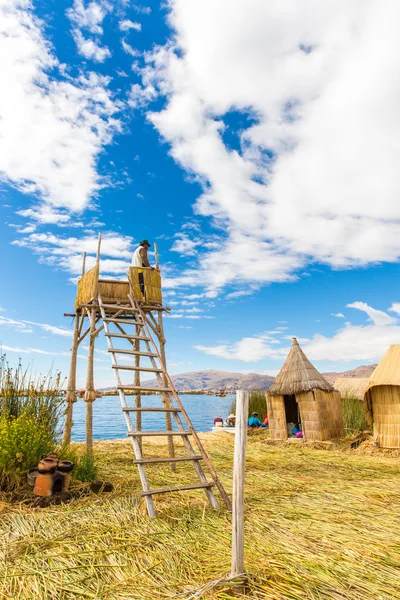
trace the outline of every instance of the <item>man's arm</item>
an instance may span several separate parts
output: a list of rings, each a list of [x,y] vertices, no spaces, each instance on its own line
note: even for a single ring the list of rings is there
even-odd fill
[[[145,249],[146,248],[141,248],[139,252],[140,254],[142,265],[144,267],[149,267],[151,266],[148,259],[147,253]]]

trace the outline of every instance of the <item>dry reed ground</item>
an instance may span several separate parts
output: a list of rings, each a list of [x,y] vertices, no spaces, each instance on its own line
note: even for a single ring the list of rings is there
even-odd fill
[[[184,598],[228,599],[234,593],[229,585],[205,585],[225,575],[230,569],[230,518],[225,508],[216,514],[209,508],[201,491],[172,494],[157,498],[158,520],[149,520],[137,505],[139,482],[136,468],[132,467],[130,441],[97,442],[94,448],[100,464],[100,476],[116,483],[113,495],[93,496],[69,505],[52,507],[45,510],[3,505],[0,533],[0,598],[24,600],[65,600],[93,598],[105,600]],[[366,455],[361,447],[349,451],[349,445],[324,444],[323,450],[292,443],[277,445],[269,443],[261,432],[248,437],[246,500],[246,566],[250,575],[248,591],[236,597],[271,599],[387,600],[400,597],[400,477],[397,456]],[[233,436],[226,434],[204,434],[204,442],[226,487],[231,487]],[[169,470],[152,466],[149,479],[156,487],[171,484],[173,478]],[[154,456],[162,449],[159,444],[146,445],[146,453]],[[187,481],[180,465],[177,477],[178,482]]]

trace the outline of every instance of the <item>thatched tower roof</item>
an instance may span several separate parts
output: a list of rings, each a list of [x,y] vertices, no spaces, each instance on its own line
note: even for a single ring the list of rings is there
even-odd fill
[[[353,398],[363,401],[364,393],[367,388],[369,380],[368,378],[348,377],[341,377],[336,380],[334,384],[334,388],[340,392],[342,397]]]
[[[301,393],[317,389],[329,391],[333,391],[334,389],[317,370],[310,362],[300,347],[296,338],[292,338],[292,347],[284,364],[273,384],[266,393],[269,395],[288,395]]]
[[[400,344],[394,344],[396,345],[391,345],[369,378],[368,384],[364,392],[363,404],[367,420],[371,423],[373,419],[373,411],[371,395],[368,393],[373,387],[382,385],[393,386],[400,386]]]

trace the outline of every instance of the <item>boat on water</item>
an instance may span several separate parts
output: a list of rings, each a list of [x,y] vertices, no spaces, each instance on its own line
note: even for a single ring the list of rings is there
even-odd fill
[[[236,431],[236,427],[226,426],[225,425],[221,427],[213,426],[212,429],[213,432],[220,432],[235,433]]]

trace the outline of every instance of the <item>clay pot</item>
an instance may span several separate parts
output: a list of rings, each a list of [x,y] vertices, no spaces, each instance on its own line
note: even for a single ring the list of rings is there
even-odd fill
[[[59,460],[58,463],[57,467],[57,471],[64,473],[70,473],[73,469],[75,464],[71,461],[63,460]]]
[[[90,484],[90,488],[92,492],[96,493],[103,492],[112,492],[114,488],[112,484],[113,483],[100,481],[95,481]]]
[[[39,474],[55,473],[57,466],[57,462],[54,458],[50,458],[46,457],[41,459],[38,465]]]
[[[54,473],[46,472],[41,472],[39,471],[38,475],[37,475],[33,492],[35,495],[44,497],[52,495],[53,481],[53,477]]]
[[[27,481],[28,485],[33,486],[35,485],[36,479],[39,473],[37,468],[35,467],[30,469],[29,468],[27,475]]]

